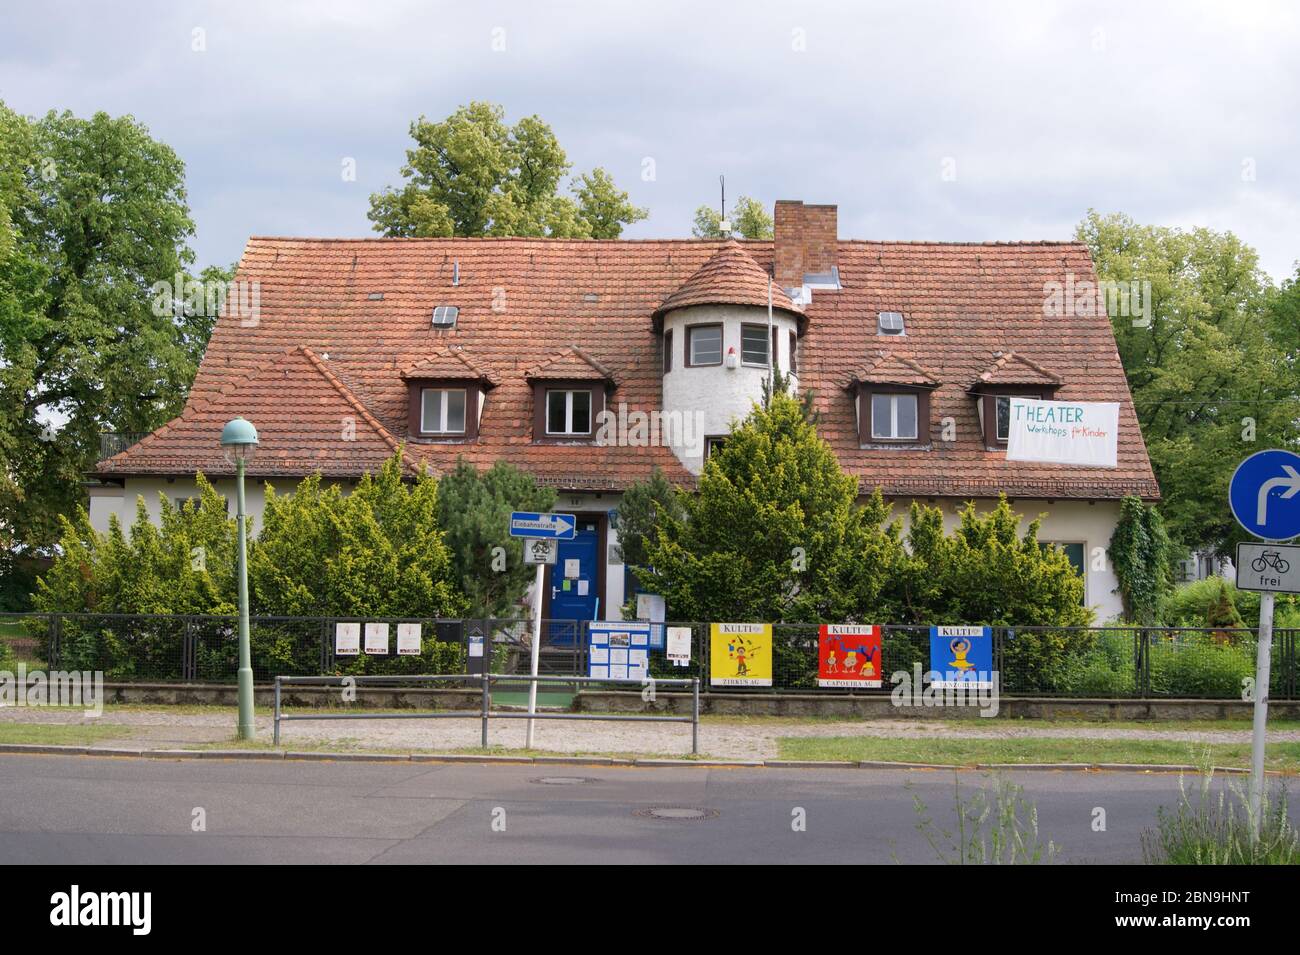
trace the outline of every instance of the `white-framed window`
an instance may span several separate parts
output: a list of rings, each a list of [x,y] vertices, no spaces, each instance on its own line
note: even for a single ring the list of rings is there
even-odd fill
[[[720,365],[722,361],[722,334],[723,330],[721,325],[703,325],[688,327],[688,365],[695,366]]]
[[[562,435],[583,436],[591,434],[592,402],[592,394],[590,390],[547,390],[546,395],[546,434],[551,435]]]
[[[766,326],[745,324],[742,328],[741,338],[742,342],[741,356],[743,364],[767,367],[769,362],[769,338]]]
[[[728,436],[722,435],[715,436],[706,436],[704,443],[704,459],[707,460],[714,454],[720,451],[725,444]]]
[[[918,435],[918,402],[917,395],[909,393],[873,393],[871,405],[871,437],[886,440],[897,440],[916,439]]]
[[[466,389],[424,388],[421,394],[421,432],[425,434],[464,434],[466,427],[466,414],[467,394]]]

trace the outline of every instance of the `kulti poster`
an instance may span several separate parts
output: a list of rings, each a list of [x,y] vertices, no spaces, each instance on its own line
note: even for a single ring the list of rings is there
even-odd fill
[[[846,625],[822,624],[819,635],[818,686],[830,688],[878,688],[882,686],[881,668],[882,650],[882,639],[879,625],[850,624]]]
[[[742,686],[772,687],[772,624],[746,623],[712,623],[710,627],[710,686]]]
[[[930,649],[930,667],[935,676],[930,684],[936,688],[945,689],[963,687],[988,688],[992,686],[993,654],[991,627],[985,626],[931,626]]]

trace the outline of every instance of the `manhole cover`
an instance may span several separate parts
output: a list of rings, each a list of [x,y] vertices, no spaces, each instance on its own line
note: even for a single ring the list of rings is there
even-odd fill
[[[635,810],[634,815],[652,818],[670,820],[700,820],[716,818],[719,814],[718,810],[706,808],[686,807],[651,807]]]
[[[600,781],[592,777],[571,776],[545,776],[532,779],[529,781],[536,784],[562,786],[571,785],[578,785],[597,782]]]

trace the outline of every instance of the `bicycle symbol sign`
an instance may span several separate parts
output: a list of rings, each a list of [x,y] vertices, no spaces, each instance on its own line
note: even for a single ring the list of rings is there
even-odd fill
[[[1236,564],[1238,588],[1253,591],[1291,593],[1300,593],[1300,547],[1271,544],[1238,544]]]

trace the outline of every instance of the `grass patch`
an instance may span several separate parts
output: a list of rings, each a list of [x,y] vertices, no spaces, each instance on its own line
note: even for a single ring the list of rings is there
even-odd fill
[[[0,722],[0,743],[14,744],[87,745],[97,742],[121,738],[130,735],[132,727],[117,725],[89,725],[15,722]]]
[[[901,739],[862,737],[782,738],[777,741],[781,759],[832,761],[875,761],[933,763],[965,767],[980,763],[1125,763],[1157,766],[1198,764],[1206,755],[1215,766],[1248,768],[1250,761],[1250,743],[1191,744],[1182,742],[1150,740],[1060,739]],[[1266,746],[1266,768],[1274,770],[1300,772],[1300,742],[1279,742]]]

